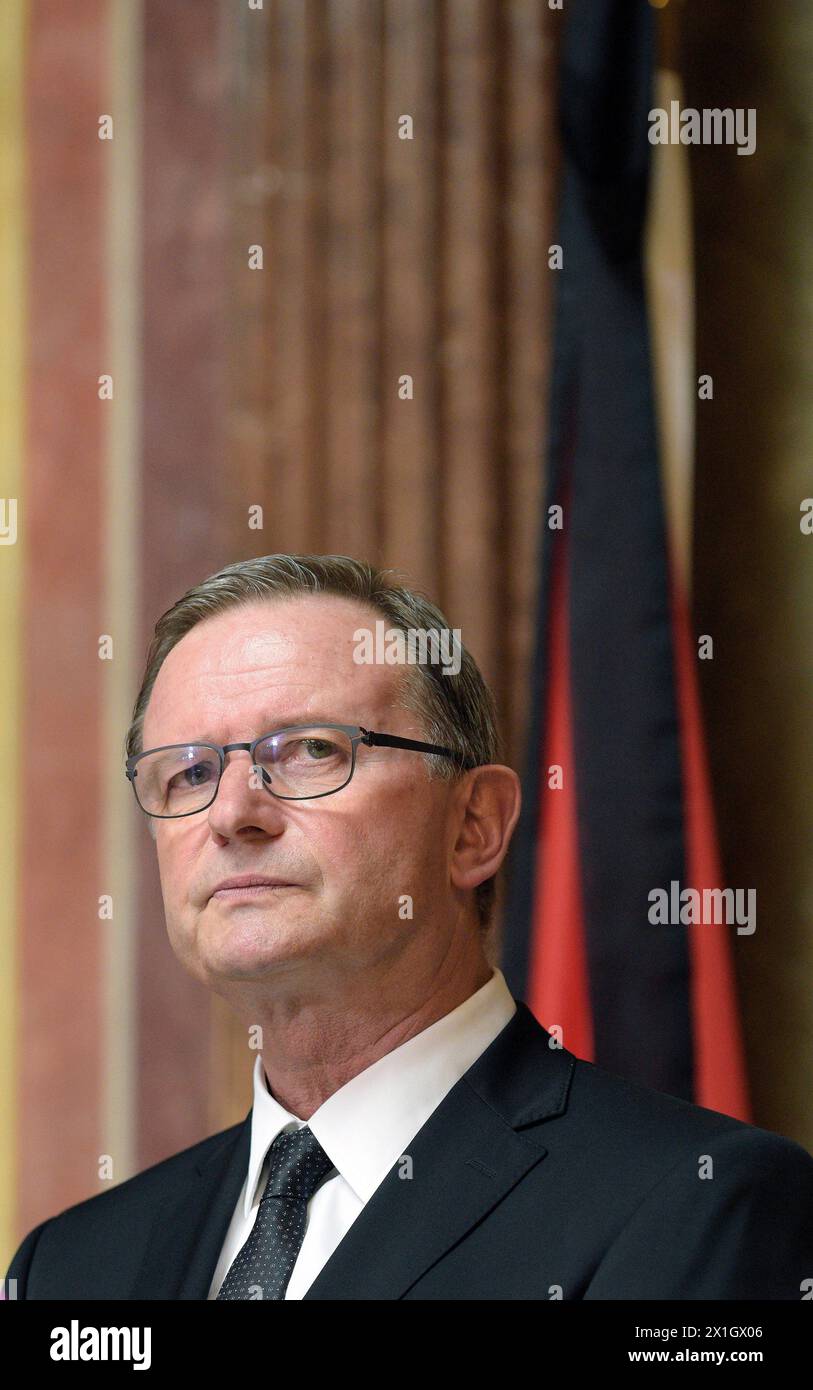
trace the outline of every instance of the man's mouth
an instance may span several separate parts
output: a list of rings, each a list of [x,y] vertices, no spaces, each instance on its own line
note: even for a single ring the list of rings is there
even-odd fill
[[[276,893],[299,887],[300,885],[278,879],[247,875],[225,880],[214,889],[211,895],[213,899],[228,900],[226,899],[238,900],[249,899],[271,893]]]

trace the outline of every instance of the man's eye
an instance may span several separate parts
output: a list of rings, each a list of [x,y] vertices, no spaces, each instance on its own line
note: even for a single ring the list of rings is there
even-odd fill
[[[326,740],[316,739],[309,739],[301,741],[307,749],[309,753],[313,755],[315,759],[320,760],[335,751],[335,745]]]
[[[205,784],[211,774],[211,765],[207,763],[198,763],[176,774],[170,779],[169,788],[175,790],[198,787]]]

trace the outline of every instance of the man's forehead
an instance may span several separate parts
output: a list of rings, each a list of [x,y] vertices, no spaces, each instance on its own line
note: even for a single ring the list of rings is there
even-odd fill
[[[200,622],[169,652],[157,675],[144,720],[145,747],[154,741],[153,730],[162,742],[204,736],[198,720],[209,722],[228,716],[230,705],[255,712],[258,718],[275,724],[315,717],[343,722],[365,722],[397,701],[404,672],[387,665],[354,661],[357,630],[372,627],[381,615],[358,602],[335,596],[310,595],[283,601],[264,601],[228,610]],[[180,718],[183,728],[174,729]]]

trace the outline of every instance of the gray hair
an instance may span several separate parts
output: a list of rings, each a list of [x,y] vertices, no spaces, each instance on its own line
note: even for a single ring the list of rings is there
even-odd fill
[[[396,569],[379,569],[345,555],[300,555],[276,554],[232,563],[193,587],[159,618],[148,650],[143,678],[126,738],[126,757],[143,751],[143,720],[157,674],[168,653],[197,623],[216,614],[262,600],[318,594],[330,594],[356,600],[373,608],[396,630],[451,631],[443,613],[427,596],[400,583]],[[494,699],[474,660],[461,642],[456,648],[460,664],[457,674],[444,674],[437,662],[420,661],[406,665],[398,706],[418,716],[426,740],[459,752],[462,760],[479,765],[503,761]],[[480,928],[485,931],[490,925],[495,900],[496,876],[478,885],[475,891]],[[464,775],[455,761],[432,754],[424,754],[431,776],[452,782]]]

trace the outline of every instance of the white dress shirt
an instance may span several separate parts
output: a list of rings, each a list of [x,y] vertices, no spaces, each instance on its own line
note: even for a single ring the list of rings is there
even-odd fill
[[[455,1009],[360,1072],[325,1100],[306,1122],[286,1110],[269,1091],[260,1054],[254,1062],[254,1095],[248,1172],[230,1224],[207,1298],[215,1299],[229,1268],[251,1232],[267,1179],[269,1148],[280,1131],[298,1129],[307,1123],[334,1166],[308,1204],[304,1238],[284,1298],[301,1299],[377,1188],[445,1096],[509,1022],[517,1007],[500,969],[495,969],[490,980]]]

